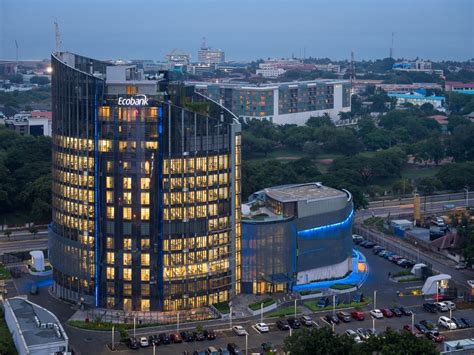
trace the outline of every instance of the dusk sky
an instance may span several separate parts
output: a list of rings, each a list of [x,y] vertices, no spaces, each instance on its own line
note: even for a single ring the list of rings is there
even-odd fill
[[[391,32],[395,33],[394,57],[466,60],[474,57],[474,0],[282,0],[127,0],[0,0],[0,59],[15,59],[15,39],[19,44],[19,59],[46,59],[55,46],[54,21],[59,23],[62,42],[62,49],[101,59],[148,59],[163,60],[166,53],[176,48],[188,53],[195,59],[203,36],[207,38],[208,45],[225,51],[227,60],[250,60],[259,58],[300,56],[306,47],[306,56],[345,59],[350,57],[350,51],[354,50],[356,59],[370,59],[388,57],[391,40]]]

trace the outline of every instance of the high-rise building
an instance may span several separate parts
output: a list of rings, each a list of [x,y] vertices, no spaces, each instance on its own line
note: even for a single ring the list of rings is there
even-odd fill
[[[53,135],[53,217],[49,232],[50,259],[53,266],[54,292],[62,298],[98,307],[125,310],[174,310],[194,308],[229,300],[231,296],[240,292],[241,265],[240,192],[240,126],[235,116],[225,108],[195,92],[193,87],[156,79],[146,80],[142,71],[131,65],[114,65],[70,53],[52,54]]]
[[[198,51],[198,59],[199,63],[213,64],[217,64],[224,63],[225,61],[225,52],[219,49],[212,49],[211,47],[207,47],[204,43]]]

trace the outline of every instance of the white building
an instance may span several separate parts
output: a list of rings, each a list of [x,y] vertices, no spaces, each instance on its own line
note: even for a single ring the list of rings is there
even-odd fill
[[[38,305],[23,298],[15,297],[14,298],[6,299],[4,303],[5,319],[10,332],[19,355],[45,355],[68,352],[68,337],[57,317],[53,313]]]
[[[266,78],[276,78],[282,75],[286,72],[284,69],[280,68],[267,68],[263,69],[258,69],[256,70],[256,74]]]

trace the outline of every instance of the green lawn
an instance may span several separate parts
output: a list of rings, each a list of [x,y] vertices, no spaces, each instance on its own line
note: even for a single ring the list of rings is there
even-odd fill
[[[402,171],[402,178],[413,179],[417,179],[427,177],[431,177],[437,174],[437,173],[440,169],[440,167],[432,166],[428,166],[430,167],[409,167],[406,169]]]
[[[221,313],[224,314],[228,314],[230,312],[230,308],[228,302],[222,302],[220,303],[216,303],[212,305]]]
[[[268,315],[267,313],[267,317],[282,317],[290,315],[294,315],[294,306],[288,306],[269,313]],[[297,314],[303,313],[300,307],[297,307]]]
[[[299,159],[308,156],[300,150],[296,150],[283,148],[278,148],[269,153],[265,156],[264,154],[254,154],[253,157],[245,160],[250,161],[262,161],[275,159],[284,161],[287,160],[287,161]]]
[[[304,306],[314,312],[331,310],[333,309],[333,305],[332,304],[326,307],[322,308],[321,308],[317,306],[318,302],[318,300],[311,300],[313,301],[308,301],[304,302]],[[342,303],[338,304],[340,305],[336,305],[336,309],[347,308],[355,308],[362,307],[370,303],[372,299],[368,298],[363,302],[351,302],[350,304]]]
[[[267,298],[253,303],[248,306],[251,310],[255,311],[261,308],[261,305],[263,302],[263,306],[264,308],[271,305],[275,303],[275,299],[274,301],[272,298]]]

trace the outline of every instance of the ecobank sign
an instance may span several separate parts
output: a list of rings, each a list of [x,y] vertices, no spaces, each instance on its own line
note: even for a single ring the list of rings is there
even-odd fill
[[[147,106],[148,104],[148,99],[146,95],[137,95],[133,97],[129,97],[123,98],[125,97],[119,97],[117,102],[119,106]]]

